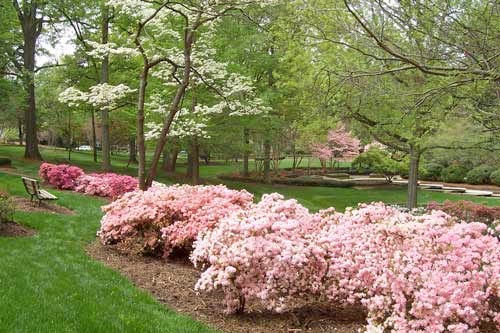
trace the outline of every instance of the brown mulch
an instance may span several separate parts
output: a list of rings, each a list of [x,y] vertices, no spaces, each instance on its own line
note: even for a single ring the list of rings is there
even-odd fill
[[[123,255],[111,246],[103,246],[97,240],[87,247],[87,252],[91,257],[120,272],[129,279],[137,286],[149,292],[162,303],[180,313],[188,315],[195,319],[206,323],[212,327],[226,332],[237,333],[250,332],[254,333],[285,332],[324,332],[357,333],[359,329],[365,326],[365,314],[360,307],[338,308],[319,303],[306,305],[281,314],[274,313],[267,311],[257,304],[247,304],[245,315],[224,315],[223,293],[197,294],[193,288],[200,274],[189,262],[178,260],[167,261],[149,257]]]
[[[0,223],[0,237],[28,237],[32,236],[36,234],[36,230],[32,229],[29,228],[15,222],[4,222]]]
[[[39,207],[38,202],[34,203],[29,200],[30,199],[19,197],[11,197],[17,210],[28,212],[37,212],[57,214],[74,215],[74,211],[62,206],[52,202],[43,201]]]

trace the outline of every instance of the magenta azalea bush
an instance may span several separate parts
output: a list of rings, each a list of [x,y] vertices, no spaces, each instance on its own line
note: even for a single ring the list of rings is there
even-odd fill
[[[138,182],[136,178],[126,175],[120,175],[112,173],[105,173],[101,174],[93,173],[89,174],[83,175],[76,180],[76,185],[74,189],[75,191],[95,196],[115,198],[120,196],[125,193],[133,191],[138,188]]]
[[[500,241],[491,234],[487,226],[481,223],[462,223],[442,212],[436,211],[420,216],[404,213],[380,203],[360,206],[343,214],[328,210],[312,214],[294,200],[285,200],[278,194],[263,196],[262,202],[224,218],[213,229],[205,231],[195,243],[191,259],[199,267],[205,268],[196,286],[196,290],[205,291],[220,289],[225,293],[228,313],[242,311],[246,300],[256,300],[272,310],[281,311],[293,306],[295,301],[310,298],[326,300],[334,304],[361,304],[366,308],[371,330],[379,332],[479,332],[480,327],[490,324],[500,329]]]
[[[118,244],[128,251],[134,250],[143,253],[168,256],[175,249],[190,249],[198,234],[215,227],[220,220],[234,212],[247,208],[253,201],[253,196],[245,190],[239,191],[229,189],[222,185],[214,186],[192,186],[186,185],[160,186],[156,185],[145,191],[136,191],[128,193],[103,208],[105,214],[101,221],[101,228],[98,234],[103,244]]]
[[[111,173],[96,174],[98,173],[86,174],[79,167],[64,164],[56,165],[48,163],[42,163],[39,170],[39,177],[46,183],[52,185],[59,189],[72,190],[90,195],[113,198],[119,197],[125,193],[138,189],[138,182],[136,178],[130,176]]]
[[[65,164],[56,165],[48,163],[41,163],[39,170],[39,175],[42,180],[46,183],[54,186],[59,189],[63,189],[70,190],[74,189],[77,179],[84,174],[83,170],[78,167]]]

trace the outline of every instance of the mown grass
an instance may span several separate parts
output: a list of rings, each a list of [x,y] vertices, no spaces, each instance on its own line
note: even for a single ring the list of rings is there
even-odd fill
[[[0,332],[211,332],[206,326],[187,317],[175,313],[167,309],[148,294],[136,288],[123,276],[88,257],[83,248],[95,238],[101,215],[100,206],[106,202],[101,199],[64,192],[52,190],[59,198],[58,203],[75,211],[76,215],[64,215],[41,213],[16,212],[15,217],[17,222],[37,230],[39,234],[29,238],[12,238],[0,237]],[[7,189],[14,195],[25,196],[19,177],[0,173],[0,188]]]

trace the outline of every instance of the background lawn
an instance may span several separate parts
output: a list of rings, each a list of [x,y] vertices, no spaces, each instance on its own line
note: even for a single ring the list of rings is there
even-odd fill
[[[333,206],[339,210],[343,210],[347,207],[356,205],[361,202],[382,201],[386,203],[398,203],[403,204],[406,200],[406,188],[396,186],[388,188],[368,188],[364,189],[346,188],[318,187],[271,185],[252,183],[245,183],[230,181],[223,181],[217,178],[218,174],[235,172],[241,168],[241,163],[226,163],[222,161],[215,161],[210,165],[200,164],[200,176],[209,182],[216,184],[223,183],[234,189],[245,189],[255,194],[258,199],[263,193],[278,192],[289,198],[295,198],[310,209],[316,210]],[[100,171],[100,165],[92,162],[92,152],[73,152],[71,161],[67,161],[67,153],[64,149],[42,148],[41,153],[45,160],[52,163],[68,163],[80,166],[87,172],[92,171]],[[17,172],[34,176],[38,175],[39,162],[27,161],[20,158],[24,152],[24,147],[0,145],[0,156],[5,156],[12,159]],[[487,205],[495,205],[500,206],[500,199],[449,194],[422,190],[419,194],[419,204],[424,204],[430,201],[459,200],[468,200]],[[113,172],[127,174],[137,176],[137,165],[126,166],[128,157],[124,155],[113,155]],[[158,180],[167,184],[177,182],[160,171]],[[177,172],[184,172],[184,166],[179,166]],[[284,161],[281,166],[288,166],[289,161]]]

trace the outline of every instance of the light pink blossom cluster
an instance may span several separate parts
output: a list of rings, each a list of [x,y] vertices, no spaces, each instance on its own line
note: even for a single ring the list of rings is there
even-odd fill
[[[113,198],[117,198],[125,193],[133,191],[138,188],[138,182],[136,178],[126,175],[121,175],[113,173],[105,173],[101,174],[95,173],[83,175],[76,180],[75,191],[90,195]]]
[[[140,252],[158,255],[168,255],[175,249],[190,249],[198,234],[214,227],[223,218],[236,211],[247,208],[253,201],[253,196],[245,190],[239,191],[229,189],[222,185],[214,186],[202,186],[175,185],[171,186],[154,186],[145,191],[136,191],[128,193],[103,208],[105,214],[101,221],[101,228],[98,234],[104,244],[119,244],[130,247],[140,246]]]
[[[195,289],[208,291],[221,288],[224,292],[228,312],[242,312],[245,304],[244,300],[256,299],[269,309],[281,310],[295,298],[309,297],[319,293],[323,286],[322,277],[326,274],[327,264],[324,259],[324,250],[315,244],[314,238],[324,225],[323,215],[328,215],[329,211],[312,214],[295,200],[285,200],[279,193],[264,195],[261,201],[244,211],[240,211],[221,221],[217,227],[209,231],[195,242],[191,258],[196,267],[208,267],[202,274],[196,285]]]
[[[414,333],[419,332],[478,332],[481,326],[490,323],[500,329],[500,244],[483,223],[460,223],[445,213],[437,211],[419,217],[404,213],[380,203],[362,206],[342,214],[330,210],[312,214],[295,202],[275,194],[264,197],[261,202],[225,218],[213,229],[208,231],[195,242],[191,259],[195,264],[206,268],[195,287],[202,292],[221,288],[225,293],[228,312],[242,311],[246,300],[257,300],[269,308],[280,311],[294,305],[295,301],[314,297],[338,304],[361,304],[367,309],[369,323],[394,332]]]
[[[59,189],[65,189],[70,190],[74,189],[77,179],[84,174],[83,170],[78,167],[65,164],[56,165],[48,163],[41,163],[39,170],[39,176],[44,182],[54,186]]]

